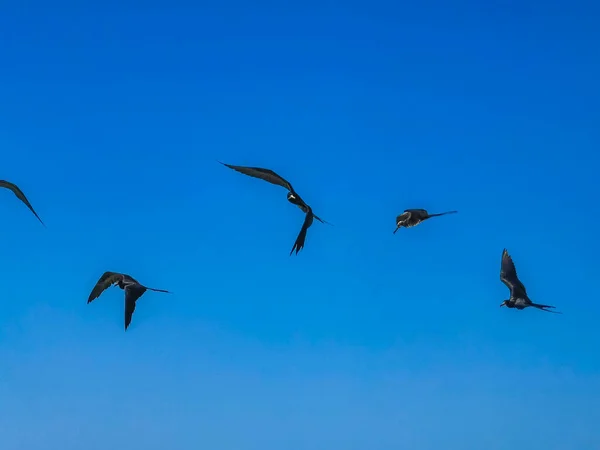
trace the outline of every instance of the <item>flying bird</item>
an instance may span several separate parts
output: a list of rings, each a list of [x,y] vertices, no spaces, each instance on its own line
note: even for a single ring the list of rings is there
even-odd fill
[[[556,308],[553,306],[534,303],[528,297],[525,287],[518,277],[514,263],[511,257],[508,253],[506,249],[504,249],[502,255],[500,276],[500,280],[510,289],[510,298],[503,301],[500,307],[505,306],[509,308],[516,308],[521,310],[527,307],[535,307],[544,311],[560,314],[563,314],[559,312],[549,310]]]
[[[396,217],[396,223],[397,227],[393,232],[395,235],[399,228],[403,227],[408,228],[415,226],[428,219],[432,217],[440,216],[448,214],[453,214],[458,212],[456,211],[449,211],[441,213],[430,214],[424,209],[406,209],[404,212]]]
[[[297,255],[304,245],[308,228],[312,225],[314,218],[323,223],[329,223],[323,220],[314,214],[311,207],[300,197],[289,182],[270,169],[230,165],[217,161],[225,166],[238,172],[253,177],[258,178],[273,184],[283,187],[289,191],[287,195],[287,200],[291,203],[299,207],[305,214],[305,220],[290,253],[290,255],[295,251]]]
[[[29,201],[19,187],[13,183],[4,180],[0,180],[0,188],[4,188],[8,189],[13,192],[18,199],[22,201],[43,225],[45,225],[33,208]]]
[[[171,293],[166,290],[152,288],[142,285],[130,275],[106,271],[100,278],[90,294],[87,302],[88,304],[101,295],[104,290],[113,285],[117,286],[125,291],[125,330],[127,330],[132,318],[136,305],[136,301],[143,295],[146,290],[150,290],[158,292]]]

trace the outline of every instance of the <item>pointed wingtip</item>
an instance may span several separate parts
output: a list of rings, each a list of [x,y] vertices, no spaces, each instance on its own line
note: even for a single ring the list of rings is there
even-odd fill
[[[41,224],[45,227],[46,227],[45,223],[42,220],[32,207],[30,205],[26,205],[28,206],[30,210]]]

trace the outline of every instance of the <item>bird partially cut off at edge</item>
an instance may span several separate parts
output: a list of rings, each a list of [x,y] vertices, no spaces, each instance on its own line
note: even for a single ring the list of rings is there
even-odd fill
[[[500,307],[505,306],[509,308],[515,308],[519,310],[529,307],[534,307],[544,311],[558,314],[562,314],[561,312],[549,310],[556,308],[553,306],[533,303],[529,298],[525,287],[518,277],[514,263],[511,256],[505,248],[502,253],[500,279],[510,290],[510,298],[503,301]]]
[[[25,204],[36,217],[40,222],[44,226],[45,226],[44,222],[40,218],[24,194],[18,186],[8,181],[4,180],[0,180],[0,188],[4,188],[8,189],[14,193],[17,198]]]
[[[132,316],[136,306],[136,301],[143,295],[146,290],[150,290],[158,292],[171,293],[170,291],[160,289],[152,288],[142,285],[132,277],[126,274],[106,271],[100,278],[94,287],[87,300],[88,304],[97,298],[109,287],[115,285],[125,291],[125,331],[131,323]]]

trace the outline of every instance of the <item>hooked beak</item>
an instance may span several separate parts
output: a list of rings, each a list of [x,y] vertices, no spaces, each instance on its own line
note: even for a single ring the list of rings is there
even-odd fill
[[[504,301],[504,302],[500,304],[500,308],[501,307],[506,305],[506,301]]]

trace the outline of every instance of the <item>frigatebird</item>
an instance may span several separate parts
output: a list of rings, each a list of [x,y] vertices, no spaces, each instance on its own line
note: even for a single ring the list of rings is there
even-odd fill
[[[404,212],[396,217],[396,223],[397,227],[393,232],[395,235],[399,228],[403,227],[408,228],[415,226],[428,219],[432,217],[441,216],[443,215],[457,213],[457,211],[449,211],[441,213],[430,214],[424,209],[406,209]]]
[[[525,287],[518,277],[514,263],[511,257],[508,253],[506,249],[504,249],[502,255],[501,263],[500,280],[510,289],[510,298],[503,301],[500,307],[505,306],[509,308],[516,308],[519,310],[529,307],[535,307],[544,311],[560,314],[563,314],[559,312],[549,310],[556,308],[553,306],[534,303],[528,297]]]
[[[281,186],[288,190],[287,199],[289,202],[297,206],[306,214],[304,222],[292,249],[290,255],[295,251],[296,255],[303,248],[308,228],[312,225],[314,218],[323,223],[328,223],[314,214],[311,207],[300,197],[289,182],[271,170],[263,168],[231,165],[217,161],[229,168],[249,176],[261,179],[276,185]]]
[[[45,225],[33,208],[29,201],[19,187],[13,183],[5,180],[0,180],[0,188],[4,188],[8,189],[14,193],[17,198],[23,202],[43,225]]]
[[[117,286],[125,291],[125,330],[127,330],[132,318],[136,305],[136,301],[143,295],[146,290],[150,290],[158,292],[170,293],[169,291],[160,289],[152,288],[142,285],[130,275],[106,271],[100,278],[90,294],[87,302],[88,304],[98,297],[109,287],[113,285]]]

